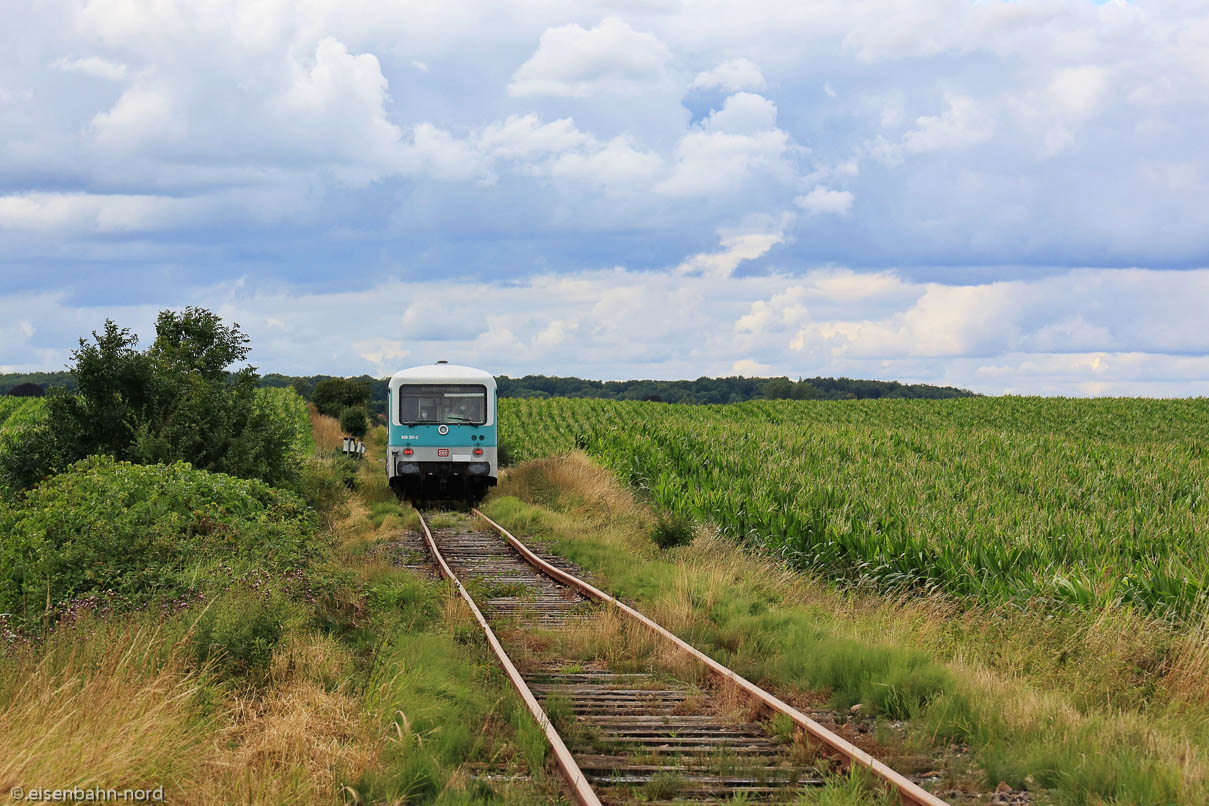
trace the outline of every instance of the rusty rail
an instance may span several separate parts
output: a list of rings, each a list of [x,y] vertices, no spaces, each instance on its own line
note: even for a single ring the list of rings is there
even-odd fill
[[[905,803],[917,806],[949,806],[946,802],[930,793],[866,752],[836,734],[769,692],[744,678],[700,651],[636,610],[586,582],[548,563],[532,551],[507,530],[477,509],[472,508],[472,512],[491,526],[531,565],[542,573],[577,590],[587,597],[611,605],[698,660],[712,672],[729,681],[773,711],[785,715],[810,736],[851,762],[868,770],[891,787]]]
[[[442,574],[453,583],[486,635],[489,644],[512,684],[522,698],[530,712],[544,732],[552,747],[556,762],[580,806],[602,806],[601,801],[593,790],[577,763],[531,690],[507,654],[479,608],[444,559],[422,514],[416,509],[428,548],[437,562]]]

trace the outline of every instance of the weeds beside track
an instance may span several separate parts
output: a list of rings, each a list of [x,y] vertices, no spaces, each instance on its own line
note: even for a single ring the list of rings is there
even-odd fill
[[[943,802],[802,713],[708,657],[653,622],[579,578],[564,564],[560,567],[532,551],[501,527],[475,511],[498,535],[457,523],[433,531],[421,515],[421,527],[436,562],[468,603],[502,665],[552,743],[556,761],[581,804],[710,800],[793,802],[807,787],[823,785],[826,774],[841,768],[860,768],[886,784],[902,803],[944,806]],[[631,627],[637,651],[619,656],[616,663],[587,666],[558,652],[560,637],[593,627],[594,619],[623,618]],[[467,579],[507,641],[521,650],[515,664],[459,576]]]

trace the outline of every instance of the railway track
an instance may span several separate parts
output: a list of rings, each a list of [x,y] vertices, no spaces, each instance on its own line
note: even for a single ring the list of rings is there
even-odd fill
[[[451,579],[483,630],[491,649],[551,743],[555,760],[578,804],[733,802],[785,803],[796,800],[804,788],[823,784],[821,771],[863,766],[911,806],[947,806],[942,801],[796,709],[708,657],[651,620],[583,580],[577,568],[557,558],[540,555],[475,509],[480,529],[465,521],[432,529],[420,513],[424,543],[442,575]],[[646,634],[665,651],[679,656],[702,674],[669,674],[665,664],[650,662],[583,662],[582,658],[529,653],[523,644],[565,632],[589,629],[598,618],[619,618]],[[505,641],[514,647],[517,661],[505,650]]]

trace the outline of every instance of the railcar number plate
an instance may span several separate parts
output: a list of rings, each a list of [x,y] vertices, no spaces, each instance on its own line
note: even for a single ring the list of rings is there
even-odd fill
[[[446,448],[439,448],[437,451],[437,457],[450,457],[450,450]]]

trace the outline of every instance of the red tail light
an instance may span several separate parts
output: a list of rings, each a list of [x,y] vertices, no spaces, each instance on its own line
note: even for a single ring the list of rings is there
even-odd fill
[[[483,454],[483,449],[481,448],[475,448],[473,451],[474,456],[482,456]]]
[[[405,456],[412,456],[414,452],[412,448],[408,447],[403,449],[403,455]]]

